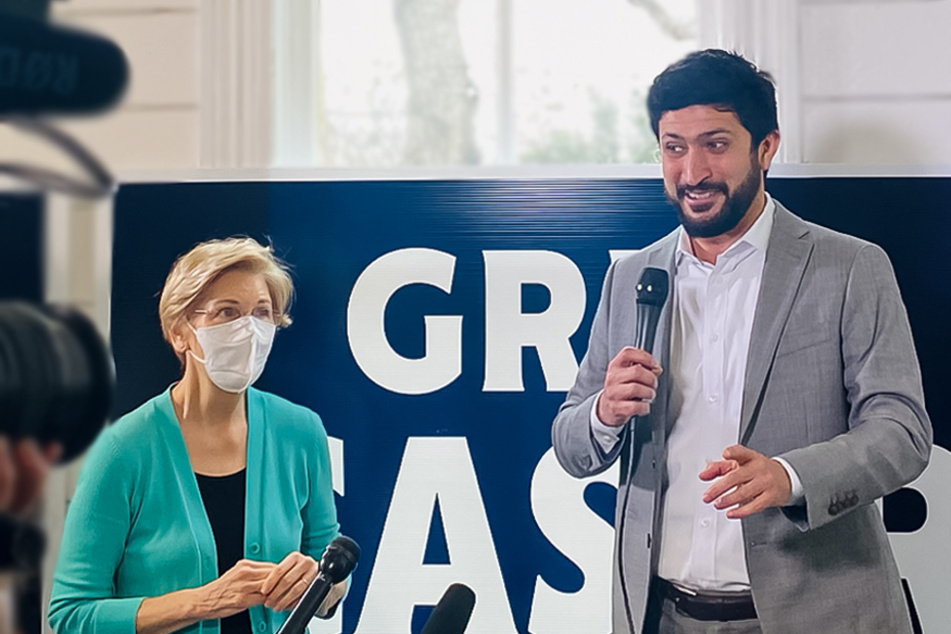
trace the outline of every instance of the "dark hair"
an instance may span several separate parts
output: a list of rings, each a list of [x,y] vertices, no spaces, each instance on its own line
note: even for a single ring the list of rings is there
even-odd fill
[[[656,77],[648,93],[647,102],[651,125],[655,135],[659,139],[659,121],[664,112],[676,110],[694,105],[710,105],[734,112],[745,129],[750,132],[754,149],[769,133],[778,129],[778,122],[774,83],[770,74],[759,69],[752,63],[736,53],[717,49],[709,49],[691,53],[668,67]]]

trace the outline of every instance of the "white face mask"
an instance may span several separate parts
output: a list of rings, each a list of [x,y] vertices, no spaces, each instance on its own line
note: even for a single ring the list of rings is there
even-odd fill
[[[190,355],[198,362],[203,364],[209,377],[214,384],[226,392],[237,393],[244,391],[259,378],[263,371],[271,348],[276,328],[275,324],[247,315],[226,323],[193,329],[206,358],[201,359],[189,350]]]

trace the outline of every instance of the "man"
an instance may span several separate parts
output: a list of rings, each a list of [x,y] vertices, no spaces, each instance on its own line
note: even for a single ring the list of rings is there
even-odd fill
[[[772,634],[847,632],[894,634],[912,631],[900,579],[875,501],[916,478],[927,465],[932,440],[910,328],[888,258],[878,246],[802,221],[764,192],[765,175],[780,143],[772,78],[738,55],[714,49],[690,54],[657,77],[647,98],[652,125],[660,143],[664,186],[682,224],[672,234],[609,267],[580,372],[553,424],[553,442],[560,464],[575,477],[590,476],[622,461],[615,523],[614,632],[762,632]],[[634,348],[636,325],[635,286],[645,266],[667,269],[671,282],[653,352]]]

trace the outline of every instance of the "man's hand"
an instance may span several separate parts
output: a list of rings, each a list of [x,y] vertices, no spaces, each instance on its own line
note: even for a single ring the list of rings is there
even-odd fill
[[[733,445],[724,450],[722,460],[712,462],[698,475],[702,481],[716,480],[704,493],[703,498],[704,503],[713,503],[717,509],[729,509],[726,514],[728,518],[737,519],[759,512],[767,508],[787,505],[791,495],[791,484],[785,468],[778,462],[742,445]]]
[[[609,364],[605,376],[604,389],[599,398],[597,406],[597,414],[600,421],[606,425],[616,427],[624,426],[632,417],[648,414],[650,405],[656,395],[657,377],[662,371],[647,351],[628,346],[622,349]]]
[[[20,439],[13,446],[5,436],[0,436],[0,512],[5,512],[21,518],[31,513],[42,493],[42,489],[52,465],[59,459],[63,448],[57,443],[52,443],[42,448],[33,439]]]

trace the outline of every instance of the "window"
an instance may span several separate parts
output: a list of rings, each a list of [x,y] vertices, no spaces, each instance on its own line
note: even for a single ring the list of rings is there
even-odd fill
[[[582,3],[533,0],[324,0],[319,5],[316,124],[318,163],[325,167],[456,166],[460,165],[644,163],[656,161],[656,146],[644,108],[644,97],[654,76],[670,63],[697,47],[697,0],[594,0]]]

